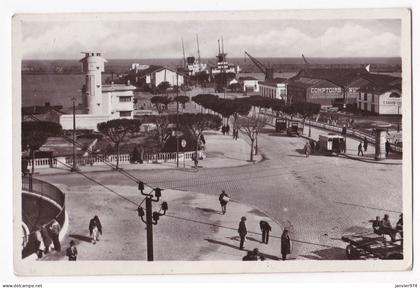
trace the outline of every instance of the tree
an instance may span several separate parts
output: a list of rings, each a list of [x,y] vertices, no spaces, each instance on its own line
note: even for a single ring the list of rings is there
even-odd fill
[[[171,123],[170,116],[166,114],[161,114],[159,115],[149,115],[143,116],[139,119],[142,119],[142,123],[152,123],[156,125],[156,134],[158,139],[160,151],[161,150],[163,149],[165,136],[168,125]]]
[[[176,101],[178,106],[180,102],[181,103],[183,108],[185,108],[185,104],[189,102],[189,97],[185,96],[176,96],[174,99],[175,103]]]
[[[162,94],[162,95],[167,93],[167,91],[171,86],[169,82],[168,81],[164,81],[160,83],[159,84],[157,87],[158,92]]]
[[[219,129],[221,125],[221,119],[219,116],[215,115],[196,113],[198,114],[189,113],[179,114],[179,120],[180,126],[184,127],[190,130],[195,142],[195,146],[196,154],[198,153],[198,149],[200,138],[202,137],[203,131],[208,129],[215,130]]]
[[[154,104],[159,114],[164,112],[164,111],[168,110],[168,106],[172,101],[172,99],[168,97],[164,96],[153,96],[150,101],[151,101],[152,104]],[[163,81],[162,83],[164,83]]]
[[[251,115],[253,116],[245,117],[239,117],[237,123],[239,130],[249,138],[251,142],[250,157],[250,162],[253,162],[254,150],[254,144],[255,142],[256,144],[258,135],[263,127],[264,127],[266,122],[267,122],[267,118],[266,116],[258,115]],[[256,150],[255,148],[257,155],[257,147]]]
[[[119,169],[119,150],[121,142],[123,141],[127,133],[131,133],[139,131],[139,128],[141,124],[140,120],[134,119],[114,119],[106,122],[98,123],[97,125],[98,131],[107,136],[115,145],[117,156],[116,169]]]
[[[35,151],[39,149],[46,141],[50,137],[57,136],[62,133],[62,128],[60,124],[54,122],[42,121],[26,121],[22,123],[22,149],[28,149],[32,160],[32,175],[34,172],[34,157]]]

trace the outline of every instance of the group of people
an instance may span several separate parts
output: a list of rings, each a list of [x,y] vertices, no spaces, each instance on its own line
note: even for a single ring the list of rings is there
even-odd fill
[[[225,124],[227,125],[223,125],[221,129],[223,135],[229,135],[230,131],[230,127],[229,124]]]
[[[44,255],[49,253],[51,244],[53,245],[53,249],[58,252],[61,251],[61,244],[59,239],[59,235],[61,228],[61,226],[55,218],[49,224],[45,225],[36,225],[36,231],[34,232],[35,236],[36,253],[38,258],[42,258]]]
[[[395,229],[392,225],[388,214],[385,214],[382,220],[378,215],[375,220],[372,221],[372,225],[373,231],[375,234],[383,236],[383,235],[387,235],[391,238],[391,242],[396,240],[396,235],[399,234],[401,239],[403,239],[403,214],[400,214],[399,219],[396,224]]]
[[[102,225],[97,215],[95,215],[89,222],[89,226],[88,228],[91,241],[92,244],[96,244],[97,241],[99,241],[99,235],[102,235]],[[77,259],[78,251],[75,244],[76,244],[74,240],[70,240],[70,245],[67,249],[66,252],[66,256],[67,256],[69,261],[76,261]]]
[[[290,254],[291,248],[291,240],[289,236],[288,229],[284,229],[281,238],[281,247],[282,261],[286,260],[288,254]],[[238,227],[238,232],[240,240],[239,249],[244,250],[244,244],[246,240],[246,236],[248,232],[246,225],[247,218],[244,216],[242,216]],[[261,243],[268,244],[269,240],[269,235],[272,229],[271,225],[267,221],[261,220],[259,224],[262,235],[262,239]],[[221,207],[221,213],[222,215],[226,214],[227,203],[228,204],[230,200],[230,196],[223,190],[219,196],[219,200]],[[256,247],[253,251],[249,251],[243,259],[245,261],[261,260],[265,260],[264,256],[259,254],[258,250]]]
[[[364,152],[366,152],[368,148],[368,141],[366,137],[364,137],[364,140],[359,142],[358,149],[358,156],[364,156]],[[391,149],[391,143],[387,140],[386,139],[385,146],[386,157],[388,157],[389,154]]]
[[[291,252],[291,240],[289,234],[288,228],[285,228],[281,236],[281,250],[282,260],[285,261],[287,257]],[[239,249],[244,250],[244,243],[246,239],[247,232],[246,221],[247,219],[244,215],[239,222],[238,233],[240,237],[240,244]],[[271,232],[271,227],[268,222],[264,221],[260,221],[260,227],[262,234],[262,243],[268,244],[269,236],[270,230]],[[259,256],[259,260],[265,260],[265,257],[263,255],[259,255],[258,249],[256,247],[253,251],[249,251],[243,259],[245,261],[257,261]],[[260,258],[263,257],[263,259]]]

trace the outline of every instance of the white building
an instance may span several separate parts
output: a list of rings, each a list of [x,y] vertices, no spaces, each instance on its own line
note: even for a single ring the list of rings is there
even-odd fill
[[[357,105],[358,109],[382,115],[401,115],[401,105],[402,101],[401,96],[401,89],[390,89],[379,90],[373,91],[367,91],[363,89],[360,90],[358,99],[357,100]]]
[[[82,92],[83,106],[87,108],[87,114],[76,114],[76,129],[91,129],[96,130],[98,123],[120,118],[127,118],[132,119],[134,110],[133,97],[133,92],[136,88],[136,86],[121,84],[102,85],[102,72],[105,72],[104,63],[108,61],[102,58],[100,53],[93,53],[89,52],[79,61],[83,63],[83,70],[86,74],[86,81]],[[73,115],[67,114],[60,117],[60,123],[64,129],[73,129]]]
[[[369,81],[358,89],[357,108],[363,111],[366,111],[382,115],[397,115],[402,114],[401,111],[402,96],[401,91],[401,78],[394,77],[387,75],[375,74],[363,75],[363,79]]]
[[[184,76],[171,69],[164,67],[160,66],[150,65],[146,69],[140,70],[136,73],[135,78],[136,83],[141,83],[156,87],[163,82],[169,82],[170,85],[173,86],[180,86],[184,84]],[[178,79],[176,78],[178,74]]]
[[[243,87],[243,92],[258,92],[260,91],[259,86],[259,80],[253,77],[240,77],[239,80],[240,84],[241,82]]]
[[[276,78],[272,80],[260,81],[259,82],[259,88],[261,96],[266,97],[273,99],[280,99],[286,101],[287,101],[287,85],[286,80],[288,79],[282,78]]]

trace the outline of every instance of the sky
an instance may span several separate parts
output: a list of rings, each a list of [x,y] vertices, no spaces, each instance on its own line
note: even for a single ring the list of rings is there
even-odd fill
[[[243,57],[244,49],[256,57],[299,57],[303,54],[308,57],[401,57],[401,22],[397,19],[294,20],[217,20],[153,21],[149,20],[109,21],[30,21],[22,23],[22,46],[23,59],[78,59],[81,51],[102,52],[105,59],[182,58],[182,38],[184,43],[186,56],[197,55],[196,34],[199,38],[201,58],[214,58],[218,51],[218,39],[224,38],[224,48],[229,57]]]

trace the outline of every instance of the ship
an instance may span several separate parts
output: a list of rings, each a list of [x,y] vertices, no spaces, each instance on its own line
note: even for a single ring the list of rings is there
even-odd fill
[[[217,64],[211,67],[210,70],[210,76],[213,80],[214,79],[216,78],[218,74],[227,74],[234,75],[234,78],[240,72],[240,68],[239,65],[229,64],[226,58],[227,54],[224,51],[223,37],[222,36],[221,41],[222,46],[220,46],[220,40],[218,40],[218,55],[216,56],[217,62]]]

